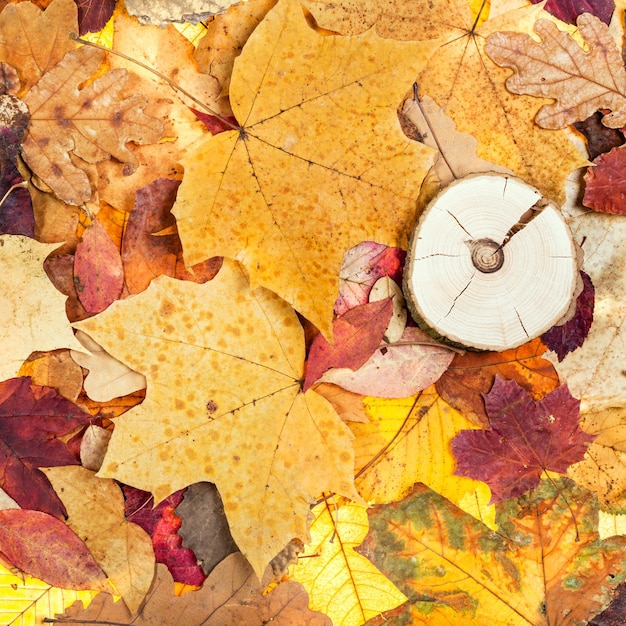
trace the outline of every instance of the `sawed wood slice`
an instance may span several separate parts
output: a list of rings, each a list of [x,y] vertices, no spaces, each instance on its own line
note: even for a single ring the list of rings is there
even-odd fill
[[[404,275],[404,290],[410,310],[419,324],[444,340],[470,348],[499,351],[516,347],[548,330],[567,312],[575,292],[578,274],[576,252],[571,233],[556,204],[544,198],[537,189],[510,175],[482,173],[458,180],[441,191],[425,209],[411,238]]]

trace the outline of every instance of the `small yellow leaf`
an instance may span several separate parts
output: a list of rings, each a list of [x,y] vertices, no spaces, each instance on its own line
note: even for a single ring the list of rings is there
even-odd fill
[[[330,617],[334,626],[358,626],[385,611],[391,610],[406,601],[406,597],[379,571],[364,557],[353,550],[361,543],[368,531],[368,521],[366,508],[353,502],[337,507],[327,501],[315,506],[312,512],[315,517],[310,529],[311,541],[306,547],[305,556],[301,556],[290,577],[304,586],[310,597],[309,608],[324,613]]]

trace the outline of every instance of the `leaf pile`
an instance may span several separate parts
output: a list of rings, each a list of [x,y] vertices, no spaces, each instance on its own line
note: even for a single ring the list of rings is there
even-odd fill
[[[2,271],[0,415],[0,554],[10,570],[0,572],[0,604],[12,607],[8,623],[167,624],[358,626],[368,623],[547,625],[587,623],[610,603],[612,590],[626,578],[626,546],[622,536],[600,539],[599,512],[626,511],[626,379],[623,375],[624,280],[624,141],[626,81],[612,2],[531,4],[525,0],[389,0],[251,0],[240,4],[179,0],[160,13],[154,2],[9,2],[0,13],[0,260]],[[493,171],[523,177],[551,198],[563,201],[570,172],[585,166],[583,203],[596,213],[570,206],[567,216],[585,259],[576,296],[563,320],[539,338],[505,352],[464,352],[440,343],[410,318],[402,290],[407,241],[421,211],[442,188],[472,173]],[[571,140],[574,127],[590,153],[582,154]]]

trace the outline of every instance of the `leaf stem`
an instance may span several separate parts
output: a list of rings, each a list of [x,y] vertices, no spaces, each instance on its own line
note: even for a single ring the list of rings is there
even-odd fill
[[[157,76],[168,84],[168,85],[188,98],[211,115],[217,118],[224,124],[233,130],[241,131],[242,129],[231,122],[213,110],[207,105],[175,82],[154,68],[146,64],[123,53],[99,44],[81,38],[74,33],[70,33],[69,38],[79,43],[97,48],[109,53],[120,57],[143,68]]]
[[[9,188],[0,201],[0,207],[2,206],[7,199],[10,193],[14,190],[18,188],[26,188],[28,185],[27,181],[24,180],[21,182],[13,185]]]

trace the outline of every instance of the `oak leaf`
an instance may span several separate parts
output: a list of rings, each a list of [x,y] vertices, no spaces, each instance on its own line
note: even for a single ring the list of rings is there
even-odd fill
[[[74,336],[65,313],[65,297],[60,294],[50,282],[43,268],[43,261],[57,245],[51,244],[42,244],[30,238],[16,235],[5,235],[0,237],[0,262],[3,268],[2,277],[0,281],[0,296],[4,305],[0,308],[0,338],[3,348],[3,357],[0,363],[0,379],[4,380],[15,376],[21,365],[34,350],[45,351],[61,348],[74,348],[81,351],[81,347]]]
[[[309,352],[306,375],[303,387],[305,391],[322,376],[324,372],[332,367],[347,368],[351,370],[356,370],[366,362],[378,347],[391,318],[393,310],[392,298],[387,299],[356,306],[337,318],[333,322],[333,343],[331,344],[321,333],[314,339]]]
[[[133,618],[121,601],[116,604],[108,594],[99,594],[86,610],[78,601],[62,615],[58,615],[54,623],[79,623],[89,626],[105,623],[126,624],[134,626],[176,626],[182,624],[186,626],[222,626],[226,624],[245,624],[249,626],[261,626],[270,622],[279,626],[330,626],[328,618],[308,610],[306,594],[298,584],[293,582],[281,583],[266,595],[262,595],[258,580],[250,567],[239,552],[231,555],[219,564],[200,590],[188,592],[181,596],[174,596],[173,580],[164,565],[157,565],[157,574],[141,611]]]
[[[22,147],[24,158],[30,168],[48,184],[59,198],[71,204],[80,204],[89,200],[92,195],[91,185],[85,172],[71,161],[70,153],[89,163],[96,163],[112,156],[125,164],[130,173],[137,167],[137,159],[125,144],[130,141],[141,143],[154,143],[161,137],[162,123],[157,119],[142,113],[147,103],[142,95],[136,94],[122,100],[117,97],[126,80],[126,71],[113,70],[97,78],[80,90],[79,86],[96,72],[104,61],[105,53],[88,45],[68,53],[53,69],[46,73],[23,99],[32,114],[28,135]]]
[[[184,494],[184,490],[178,491],[172,494],[155,506],[153,497],[150,493],[128,486],[122,486],[125,498],[125,514],[127,519],[135,523],[145,530],[152,538],[156,563],[162,563],[167,567],[175,582],[179,582],[188,585],[201,586],[206,577],[194,553],[187,547],[183,547],[183,537],[179,533],[182,523],[182,519],[176,512],[176,507],[180,505]]]
[[[13,509],[0,511],[0,551],[7,560],[21,570],[56,587],[89,590],[111,591],[105,575],[83,542],[63,522],[43,512],[30,510]]]
[[[514,94],[525,94],[545,98],[553,98],[556,102],[542,107],[535,117],[535,123],[544,128],[555,129],[564,128],[574,122],[584,120],[600,108],[612,111],[603,117],[602,122],[613,129],[626,125],[626,74],[621,55],[606,25],[591,13],[584,13],[576,21],[580,34],[589,47],[588,51],[583,50],[568,32],[563,32],[551,21],[542,19],[536,22],[533,30],[542,40],[538,42],[527,34],[511,32],[498,32],[489,36],[485,49],[490,58],[501,66],[513,69],[515,73],[506,80],[506,88]]]
[[[176,514],[181,520],[179,534],[182,538],[182,545],[192,551],[207,576],[225,557],[234,552],[238,551],[230,532],[220,496],[214,484],[206,482],[201,482],[188,487],[176,508]]]
[[[43,75],[50,70],[70,51],[76,49],[76,43],[69,37],[70,33],[77,32],[77,8],[74,0],[54,0],[46,10],[42,11],[31,2],[11,3],[4,7],[0,15],[0,60],[14,67],[18,73],[21,87],[18,95],[22,95],[38,82]]]
[[[251,290],[241,267],[229,260],[214,279],[202,285],[161,276],[153,281],[147,291],[111,305],[104,313],[76,324],[118,359],[147,377],[146,401],[118,420],[100,474],[154,493],[156,503],[183,486],[204,480],[214,482],[221,494],[232,535],[257,572],[262,573],[267,563],[293,537],[307,538],[308,502],[321,491],[329,490],[358,499],[353,483],[353,459],[351,435],[330,405],[313,391],[300,392],[304,355],[303,331],[292,308],[266,289]],[[233,379],[241,382],[233,389]],[[308,472],[299,471],[304,463]]]
[[[151,585],[154,574],[154,555],[151,538],[144,530],[124,517],[124,499],[120,488],[113,480],[97,478],[94,473],[80,466],[67,466],[43,469],[66,508],[68,515],[67,524],[85,544],[95,560],[105,573],[132,613],[136,613]]]
[[[65,510],[61,501],[53,491],[49,482],[39,468],[60,465],[78,464],[77,459],[70,451],[62,438],[90,422],[91,416],[79,409],[76,405],[61,397],[51,388],[32,385],[28,377],[10,379],[0,383],[0,423],[1,475],[0,486],[24,508],[39,510],[60,518],[65,517]]]
[[[540,476],[548,470],[564,474],[570,465],[582,459],[589,444],[596,438],[580,429],[579,401],[572,397],[566,385],[562,385],[538,401],[534,401],[515,381],[505,381],[497,376],[493,388],[485,397],[486,410],[490,423],[490,430],[469,430],[460,432],[450,444],[457,461],[456,474],[484,481],[491,487],[492,503],[519,496],[539,484]]]
[[[367,513],[364,507],[355,503],[345,503],[339,506],[325,500],[313,509],[314,520],[311,525],[311,540],[306,547],[306,553],[291,570],[290,577],[304,586],[310,597],[309,606],[314,610],[320,611],[329,616],[333,624],[344,626],[359,626],[370,619],[403,603],[407,599],[396,587],[369,562],[355,551],[367,533],[368,527]]]
[[[500,68],[489,59],[484,50],[485,41],[492,32],[512,29],[530,32],[541,11],[541,7],[529,5],[526,1],[494,0],[490,3],[481,2],[477,15],[472,16],[466,8],[463,19],[453,21],[455,31],[446,37],[417,79],[421,94],[429,94],[455,123],[457,131],[473,135],[478,141],[477,157],[511,170],[517,175],[541,190],[544,195],[559,202],[564,200],[564,181],[572,170],[587,164],[564,132],[547,132],[532,122],[538,101],[531,97],[520,97],[512,94],[503,86],[509,70]],[[447,23],[449,17],[443,12],[438,18]]]
[[[517,626],[584,623],[608,603],[611,589],[619,582],[626,554],[623,537],[599,542],[597,531],[597,504],[591,494],[566,480],[555,482],[544,481],[531,497],[502,503],[497,519],[500,531],[496,534],[481,522],[466,514],[436,493],[419,484],[403,501],[385,506],[377,505],[369,509],[370,532],[359,550],[392,579],[411,600],[404,612],[394,615],[398,623],[426,624],[436,626],[461,623],[471,626]]]
[[[349,38],[320,36],[309,27],[296,0],[280,0],[255,30],[235,63],[230,88],[231,105],[241,127],[213,136],[199,144],[183,162],[186,171],[174,208],[187,266],[219,254],[240,260],[250,273],[252,286],[263,284],[288,301],[328,337],[343,252],[360,241],[373,240],[392,245],[404,242],[413,219],[420,182],[433,159],[433,150],[404,138],[397,120],[396,105],[430,53],[431,43],[385,41],[372,32]],[[306,51],[294,56],[294,50]]]

